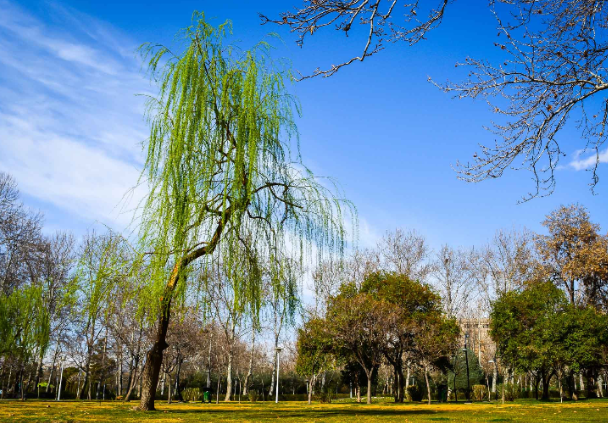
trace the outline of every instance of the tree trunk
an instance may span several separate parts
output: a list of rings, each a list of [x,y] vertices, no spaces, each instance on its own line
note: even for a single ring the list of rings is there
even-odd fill
[[[428,404],[431,405],[432,398],[431,395],[431,390],[428,375],[428,370],[427,366],[424,366],[424,371],[425,379],[427,390]]]
[[[139,369],[139,356],[135,356],[135,365],[130,375],[130,382],[127,393],[124,399],[125,403],[129,401],[133,391],[141,376]]]
[[[395,402],[400,403],[404,403],[404,378],[402,364],[398,362],[394,366],[394,394]]]
[[[574,373],[570,370],[568,375],[566,378],[571,399],[576,401],[578,398],[576,391],[576,388],[575,377]]]
[[[174,393],[175,391],[176,398],[178,401],[183,402],[183,396],[182,398],[180,387],[179,388],[180,382],[181,368],[184,358],[178,352],[176,375],[175,388]]]
[[[549,400],[550,381],[552,377],[552,373],[548,373],[546,376],[543,372],[542,376],[543,390],[542,396],[542,400],[547,401]]]
[[[105,378],[105,360],[107,345],[107,326],[106,329],[106,335],[104,341],[104,346],[103,350],[101,366],[100,373],[100,378],[99,378],[97,387],[96,392],[96,400],[100,399],[99,398],[99,394],[102,386],[103,379]]]
[[[308,382],[307,386],[308,390],[308,405],[312,404],[311,403],[312,397],[312,389],[313,377],[311,377]]]
[[[497,383],[498,375],[498,370],[497,359],[495,355],[494,358],[492,378],[492,386],[491,393],[496,394]]]
[[[39,387],[42,376],[42,366],[43,360],[42,353],[39,357],[36,373],[35,387],[37,392],[37,397],[39,400],[40,396],[40,391]]]
[[[230,344],[228,350],[228,360],[226,374],[227,381],[226,390],[224,401],[231,401],[233,388],[232,370],[234,351],[235,333],[236,325],[234,321],[231,324],[231,330],[230,334],[229,339]]]
[[[145,411],[150,411],[155,410],[154,404],[159,376],[163,358],[163,352],[168,346],[166,339],[170,316],[171,300],[174,290],[178,281],[179,263],[175,265],[161,301],[161,310],[157,330],[155,343],[146,355],[146,362],[141,376],[142,390],[138,409]]]
[[[210,390],[211,388],[211,368],[212,348],[212,331],[209,340],[208,358],[207,363],[207,373],[206,388]]]
[[[217,391],[216,396],[216,404],[219,404],[219,399],[221,384],[220,385],[221,379],[221,375],[218,371]]]
[[[368,372],[366,369],[367,383],[367,404],[372,404],[371,395],[372,380],[373,368],[372,370]]]
[[[250,359],[249,363],[248,372],[245,378],[243,389],[243,395],[247,395],[249,388],[249,382],[252,375],[253,365],[254,356],[255,334],[255,329],[253,326],[253,322],[252,325],[252,329],[251,348]]]
[[[161,398],[164,394],[164,390],[166,381],[166,371],[163,371],[163,377],[161,383]]]
[[[171,382],[171,377],[169,373],[168,378],[168,390],[167,403],[170,404],[172,403],[172,399]]]
[[[273,366],[272,370],[271,381],[268,393],[271,398],[273,393],[275,380],[276,370],[276,359],[277,355],[276,352],[276,348],[275,350],[273,362]]]
[[[226,374],[227,381],[226,388],[226,392],[225,396],[224,401],[231,401],[233,385],[232,374],[232,368],[233,356],[232,352],[229,352],[228,359]]]

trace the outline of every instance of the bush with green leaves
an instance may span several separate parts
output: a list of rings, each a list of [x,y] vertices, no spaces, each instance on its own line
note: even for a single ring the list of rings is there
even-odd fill
[[[477,385],[479,384],[472,386],[473,398],[474,400],[478,401],[482,401],[486,399],[487,395],[487,387],[484,385]]]
[[[199,401],[201,398],[201,394],[199,388],[186,388],[181,392],[182,396],[182,397],[186,402],[195,401]]]
[[[507,384],[502,384],[498,385],[497,389],[497,393],[500,399],[503,393],[503,386],[504,388],[504,396],[506,401],[514,401],[520,397],[520,389],[518,385],[510,383],[505,383]]]

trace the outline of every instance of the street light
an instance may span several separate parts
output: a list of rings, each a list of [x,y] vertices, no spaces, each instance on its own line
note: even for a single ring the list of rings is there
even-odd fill
[[[467,394],[466,392],[467,401],[470,401],[470,375],[469,371],[468,354],[468,344],[467,346],[469,334],[467,332],[465,335],[465,348],[462,350],[465,352],[465,356],[467,373]]]
[[[278,405],[279,391],[279,379],[280,359],[280,353],[283,348],[281,346],[277,346],[276,348],[277,360],[277,365],[276,384],[276,396],[275,403],[277,403]]]

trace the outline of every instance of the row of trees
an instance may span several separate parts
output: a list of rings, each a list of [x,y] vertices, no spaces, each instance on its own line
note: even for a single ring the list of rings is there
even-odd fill
[[[592,223],[586,209],[579,205],[561,206],[542,222],[548,233],[542,236],[528,231],[499,232],[488,246],[457,250],[446,245],[433,254],[420,234],[398,230],[387,234],[374,249],[356,252],[339,264],[326,262],[314,273],[315,305],[310,307],[307,320],[298,337],[298,370],[312,382],[334,367],[349,369],[355,362],[372,381],[372,372],[388,373],[384,367],[392,368],[391,389],[397,402],[404,398],[403,368],[407,369],[406,388],[413,373],[419,375],[426,385],[427,399],[431,398],[431,385],[436,389],[442,385],[455,394],[462,389],[469,398],[472,385],[484,383],[489,394],[496,393],[499,380],[508,385],[525,378],[536,394],[542,385],[542,397],[547,400],[552,383],[563,397],[562,383],[566,385],[570,398],[577,398],[577,391],[586,386],[588,396],[603,395],[603,382],[606,378],[607,327],[606,323],[608,279],[608,237],[600,233],[599,225]],[[466,381],[455,383],[464,377],[461,363],[465,356],[471,366]],[[421,306],[422,292],[431,297],[433,306],[426,308]],[[458,322],[454,331],[446,329],[455,318]],[[528,389],[528,383],[519,383],[521,389]],[[359,348],[368,355],[362,359]]]
[[[150,272],[150,266],[123,237],[110,231],[89,233],[77,242],[72,236],[63,233],[48,238],[42,231],[43,216],[28,209],[20,202],[16,182],[8,174],[0,173],[2,289],[0,300],[0,386],[3,397],[16,396],[56,397],[62,379],[62,395],[83,399],[120,398],[128,399],[141,396],[146,349],[153,343],[155,326],[149,319],[152,309],[145,302],[145,282]],[[238,290],[247,288],[243,282],[227,275],[229,267],[218,261],[213,267],[199,269],[190,287],[176,305],[168,335],[169,347],[162,364],[159,388],[166,399],[183,399],[184,388],[212,388],[225,393],[224,400],[230,400],[254,387],[261,393],[274,391],[276,365],[274,354],[268,354],[268,340],[277,346],[293,320],[298,301],[297,280],[301,273],[296,262],[283,262],[281,268],[267,266],[259,268],[261,283],[256,312],[238,295]],[[289,375],[289,348],[283,366]],[[292,391],[298,388],[298,381],[292,380]]]

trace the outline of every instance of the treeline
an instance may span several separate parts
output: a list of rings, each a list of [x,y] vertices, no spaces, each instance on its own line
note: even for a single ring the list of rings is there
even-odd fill
[[[420,233],[397,230],[386,234],[373,249],[353,251],[349,256],[321,262],[310,275],[298,260],[282,260],[280,267],[269,258],[250,267],[219,256],[209,264],[195,267],[189,275],[189,283],[175,299],[156,394],[166,400],[201,400],[203,391],[212,391],[214,400],[272,399],[276,391],[277,351],[280,347],[280,397],[328,401],[337,396],[391,396],[395,401],[470,398],[515,398],[522,395],[546,399],[552,395],[571,399],[604,395],[608,351],[607,288],[608,241],[582,206],[560,207],[543,222],[548,234],[499,231],[489,245],[470,249],[444,246],[434,253]],[[62,398],[130,400],[141,396],[145,361],[158,329],[152,297],[155,293],[147,251],[141,252],[124,237],[107,229],[102,232],[91,231],[79,240],[67,233],[44,235],[42,215],[22,205],[14,178],[0,173],[0,386],[3,398],[56,398],[60,389]],[[311,301],[301,303],[303,283],[310,278]],[[253,286],[247,282],[252,276],[263,283]],[[254,295],[243,295],[246,289],[261,289]]]
[[[528,231],[498,232],[490,245],[468,249],[455,249],[444,245],[435,255],[430,251],[424,238],[415,232],[396,231],[385,235],[376,248],[355,252],[339,265],[329,262],[319,267],[314,277],[316,301],[298,334],[297,369],[312,385],[328,371],[340,370],[360,399],[361,388],[366,389],[368,404],[373,392],[392,394],[397,402],[408,399],[457,399],[459,393],[468,399],[513,398],[528,396],[548,400],[552,394],[559,399],[604,396],[608,366],[608,237],[600,233],[599,225],[592,223],[586,209],[579,205],[561,207],[547,216],[543,224],[548,233],[542,236]]]
[[[27,208],[20,200],[16,181],[8,174],[0,173],[0,386],[3,398],[57,398],[60,390],[62,398],[129,400],[141,396],[143,367],[157,327],[150,313],[149,261],[122,236],[109,230],[102,232],[91,231],[79,240],[66,232],[47,237],[43,232],[43,215]],[[286,328],[293,324],[299,296],[297,284],[301,272],[294,263],[281,269],[282,284],[271,277],[269,268],[258,268],[264,281],[257,311],[234,292],[242,287],[237,279],[227,276],[219,260],[215,266],[200,268],[192,278],[192,283],[175,304],[159,384],[158,397],[170,400],[201,399],[202,391],[209,389],[226,401],[251,394],[264,400],[275,392],[276,348],[285,336]],[[284,343],[286,347],[282,354],[282,389],[292,394],[305,392],[304,381],[293,372],[294,352],[289,343]]]

